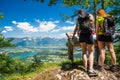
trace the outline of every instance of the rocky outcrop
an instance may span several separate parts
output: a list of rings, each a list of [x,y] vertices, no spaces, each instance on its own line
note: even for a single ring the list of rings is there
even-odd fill
[[[42,72],[30,80],[120,80],[120,71],[119,70],[116,72],[112,72],[108,70],[99,71],[97,70],[95,71],[99,74],[97,75],[99,76],[91,77],[86,73],[88,72],[85,72],[83,68],[80,66],[79,67],[70,69],[67,69],[65,70],[61,68],[54,68],[54,69]]]

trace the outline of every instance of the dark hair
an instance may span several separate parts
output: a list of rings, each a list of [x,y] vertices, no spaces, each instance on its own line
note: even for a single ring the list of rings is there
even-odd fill
[[[84,10],[80,9],[78,10],[78,14],[80,14],[84,12],[82,11]]]

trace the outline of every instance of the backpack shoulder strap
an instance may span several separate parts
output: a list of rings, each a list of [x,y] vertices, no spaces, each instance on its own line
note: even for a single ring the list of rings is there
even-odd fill
[[[89,17],[91,15],[87,12],[86,12],[83,14],[87,17]]]

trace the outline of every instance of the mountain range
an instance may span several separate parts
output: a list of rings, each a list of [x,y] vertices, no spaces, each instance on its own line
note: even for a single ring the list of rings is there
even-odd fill
[[[37,38],[31,37],[25,37],[23,38],[13,38],[15,39],[11,42],[14,44],[16,44],[16,46],[28,47],[39,46],[66,46],[67,39],[63,38],[61,39],[46,37],[43,38],[39,37],[35,37]]]

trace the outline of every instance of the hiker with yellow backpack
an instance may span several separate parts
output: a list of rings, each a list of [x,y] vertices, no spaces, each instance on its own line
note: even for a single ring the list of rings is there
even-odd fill
[[[115,24],[113,16],[110,15],[106,13],[104,9],[99,9],[97,12],[96,27],[96,39],[98,43],[99,51],[100,51],[99,60],[98,64],[97,69],[102,70],[104,70],[104,66],[105,56],[105,47],[107,46],[109,52],[111,57],[112,65],[110,66],[110,70],[113,71],[117,70],[116,69],[115,65],[116,67],[116,57],[113,44],[113,37],[115,30]]]

